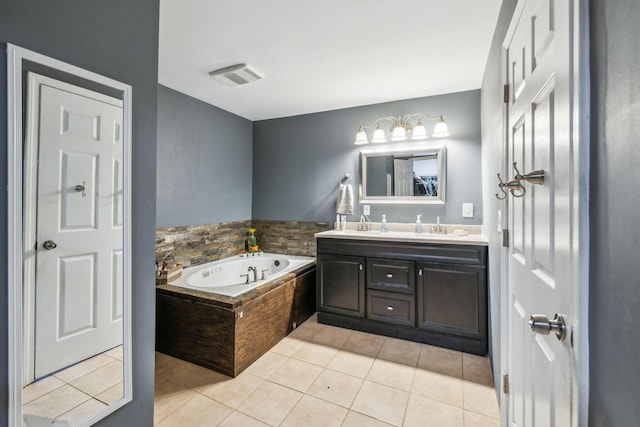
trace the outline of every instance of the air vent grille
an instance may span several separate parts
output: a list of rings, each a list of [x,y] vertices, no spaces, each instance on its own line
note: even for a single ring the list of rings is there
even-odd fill
[[[250,65],[242,63],[244,64],[238,64],[212,71],[209,73],[211,77],[229,86],[234,86],[243,85],[262,79],[263,75]]]

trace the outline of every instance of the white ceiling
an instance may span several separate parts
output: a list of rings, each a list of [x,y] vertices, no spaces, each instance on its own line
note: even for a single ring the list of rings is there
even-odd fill
[[[251,120],[275,118],[368,104],[455,92],[479,88],[500,6],[500,0],[181,0],[160,0],[159,83],[166,86]],[[210,78],[209,71],[237,63],[248,63],[264,74],[264,79],[242,86],[229,87]]]

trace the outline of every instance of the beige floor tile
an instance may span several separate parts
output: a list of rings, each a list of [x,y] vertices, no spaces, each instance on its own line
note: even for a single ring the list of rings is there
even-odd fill
[[[238,411],[258,420],[273,426],[279,425],[304,394],[277,384],[266,381],[250,396],[237,408]]]
[[[123,397],[123,383],[119,383],[99,394],[95,396],[95,398],[108,405],[115,402]]]
[[[56,373],[55,376],[66,383],[70,383],[76,379],[100,368],[114,361],[114,359],[103,354],[99,354],[99,355],[92,357]]]
[[[233,410],[220,403],[206,397],[198,394],[176,410],[160,421],[156,426],[163,427],[182,427],[186,426],[193,427],[204,427],[215,426],[232,413]]]
[[[77,406],[85,402],[91,398],[90,396],[69,385],[66,384],[38,398],[23,406],[23,413],[33,415],[44,417],[55,418],[67,412]]]
[[[62,415],[56,420],[56,424],[58,424],[58,420],[62,420],[67,422],[71,425],[78,425],[81,421],[86,419],[107,407],[107,405],[95,399],[90,399],[79,405]]]
[[[243,373],[248,373],[266,379],[274,372],[278,370],[289,358],[280,354],[272,352],[267,352],[246,369]]]
[[[268,379],[271,381],[279,384],[302,392],[306,392],[323,370],[323,368],[306,362],[295,359],[289,359],[282,367],[270,375]]]
[[[293,355],[297,350],[299,350],[302,344],[300,339],[292,338],[291,336],[287,336],[275,345],[270,351],[289,357]]]
[[[316,343],[332,347],[338,349],[342,347],[352,334],[351,330],[330,326],[325,326],[313,336],[311,340]]]
[[[171,357],[171,358],[162,360],[161,367],[163,373],[160,378],[165,378],[189,388],[197,388],[206,386],[223,380],[227,378],[225,375],[186,361]]]
[[[329,347],[315,343],[308,342],[303,344],[301,348],[292,355],[293,358],[324,367],[328,365],[338,352],[336,348]]]
[[[341,427],[388,427],[392,425],[368,416],[354,411],[349,411]]]
[[[427,345],[423,345],[421,350],[420,357],[418,361],[418,368],[447,375],[458,378],[462,378],[463,370],[462,353]]]
[[[200,388],[197,390],[204,395],[216,400],[232,408],[236,408],[266,380],[245,372],[244,372],[236,378],[228,377],[223,381]]]
[[[340,427],[347,413],[347,409],[334,404],[305,394],[287,416],[281,426],[284,427]]]
[[[378,354],[384,343],[384,337],[377,335],[356,331],[352,333],[352,334],[342,347],[342,351],[348,351],[372,357],[376,357]]]
[[[318,333],[325,326],[316,322],[305,322],[299,326],[288,335],[293,338],[305,340],[311,340],[316,333]]]
[[[402,425],[403,420],[409,396],[409,393],[383,385],[375,383],[369,381],[365,381],[358,394],[351,408],[353,410],[396,426]]]
[[[500,417],[496,394],[493,387],[480,384],[468,381],[464,381],[463,390],[464,388],[464,409],[470,410],[477,413],[491,417],[496,418]]]
[[[493,382],[492,374],[489,359],[485,357],[467,354],[463,354],[463,379],[469,381],[475,382],[483,385],[492,386]]]
[[[121,360],[122,362],[123,358],[123,346],[121,345],[116,347],[115,347],[103,353],[104,354],[115,359]]]
[[[154,423],[158,423],[167,416],[175,411],[181,406],[197,395],[197,393],[188,389],[181,385],[165,379],[156,384],[155,388],[154,409]]]
[[[92,396],[102,393],[123,380],[123,365],[121,361],[117,360],[112,360],[112,362],[74,380],[70,384],[74,387]]]
[[[239,412],[235,411],[217,426],[220,427],[268,427],[268,425],[246,415]]]
[[[23,388],[22,395],[22,401],[24,405],[58,388],[66,384],[61,380],[54,376],[50,376],[39,380]]]
[[[429,371],[417,369],[415,376],[412,392],[425,397],[453,405],[459,407],[463,407],[463,382],[461,379]]]
[[[372,357],[343,350],[340,350],[330,362],[327,366],[327,368],[361,378],[365,378],[367,375],[375,359]]]
[[[307,394],[336,404],[346,408],[350,408],[359,390],[363,383],[362,379],[340,372],[334,371],[330,369],[325,369],[316,380],[307,392]]]
[[[412,394],[409,399],[403,427],[464,427],[463,409],[455,406],[423,397],[418,395]]]
[[[420,354],[421,348],[421,344],[403,340],[391,338],[386,338],[384,343],[378,355],[378,358],[404,364],[411,366],[416,367]]]
[[[490,417],[476,413],[471,411],[465,410],[464,413],[464,427],[500,427],[500,419]]]
[[[382,359],[376,359],[371,368],[366,378],[368,381],[372,381],[381,384],[393,387],[407,392],[411,391],[412,386],[416,370],[414,367]]]

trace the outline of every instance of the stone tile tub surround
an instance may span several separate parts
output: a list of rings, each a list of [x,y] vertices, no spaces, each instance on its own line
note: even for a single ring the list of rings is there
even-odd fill
[[[237,255],[244,252],[244,242],[249,228],[255,228],[260,248],[266,252],[306,256],[316,256],[315,233],[328,230],[329,223],[315,222],[246,220],[240,221],[198,225],[169,227],[156,229],[156,259],[160,262],[165,261],[174,261],[180,263],[185,267],[202,264],[231,256]]]

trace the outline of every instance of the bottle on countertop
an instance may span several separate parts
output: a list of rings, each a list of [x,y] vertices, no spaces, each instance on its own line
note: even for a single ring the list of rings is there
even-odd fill
[[[415,233],[417,234],[422,233],[422,229],[421,216],[423,215],[418,214],[417,217],[415,227]]]
[[[382,215],[381,226],[381,232],[384,233],[388,232],[388,230],[386,216],[385,214]]]

